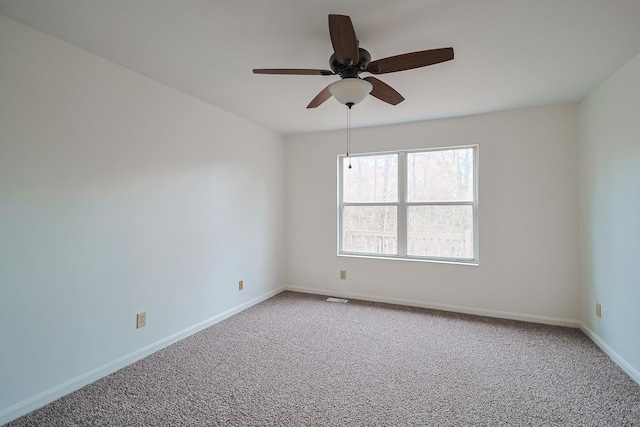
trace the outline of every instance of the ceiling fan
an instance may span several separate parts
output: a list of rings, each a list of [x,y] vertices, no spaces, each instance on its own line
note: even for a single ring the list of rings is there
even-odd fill
[[[389,85],[372,76],[361,78],[359,74],[366,72],[377,75],[423,67],[454,59],[454,49],[450,47],[413,52],[371,61],[371,55],[367,50],[360,48],[351,19],[345,15],[330,14],[328,18],[330,36],[334,51],[329,60],[331,70],[315,69],[282,68],[274,69],[253,69],[255,74],[316,75],[326,76],[339,74],[342,79],[325,87],[309,104],[306,108],[315,108],[323,103],[333,95],[338,101],[350,107],[364,99],[369,93],[373,96],[392,105],[396,105],[403,101],[404,97]]]

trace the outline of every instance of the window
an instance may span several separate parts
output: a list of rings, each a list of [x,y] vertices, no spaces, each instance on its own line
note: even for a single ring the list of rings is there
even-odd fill
[[[467,146],[414,151],[403,151],[338,157],[339,189],[338,193],[339,215],[339,255],[348,255],[443,261],[478,264],[477,156],[478,146]]]

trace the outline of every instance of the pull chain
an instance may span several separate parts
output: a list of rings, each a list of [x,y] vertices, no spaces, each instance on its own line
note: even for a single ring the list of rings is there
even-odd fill
[[[348,159],[349,157],[349,163],[348,168],[351,169],[352,167],[351,160],[349,156],[349,154],[351,151],[351,109],[354,104],[352,103],[347,103],[348,110],[347,115],[347,153],[346,155]]]

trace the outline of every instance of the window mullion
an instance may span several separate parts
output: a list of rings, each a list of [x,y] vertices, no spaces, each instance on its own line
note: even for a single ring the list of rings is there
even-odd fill
[[[338,234],[337,238],[338,246],[337,250],[338,254],[342,253],[343,249],[344,225],[344,200],[343,202],[344,192],[343,188],[344,184],[344,174],[343,169],[344,157],[338,157],[338,180],[337,184],[338,204],[338,219],[337,217],[338,225]]]
[[[406,182],[407,176],[406,159],[407,157],[405,152],[400,152],[398,155],[398,190],[397,233],[397,246],[398,256],[402,257],[406,257],[407,253],[407,220],[406,197]]]

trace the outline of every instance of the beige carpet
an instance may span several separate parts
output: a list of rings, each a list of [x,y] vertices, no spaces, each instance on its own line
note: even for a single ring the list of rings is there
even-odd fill
[[[10,426],[166,425],[221,426],[548,426],[621,426],[640,425],[640,387],[579,330],[351,300],[348,304],[325,302],[326,297],[285,292],[146,358],[15,421]]]

